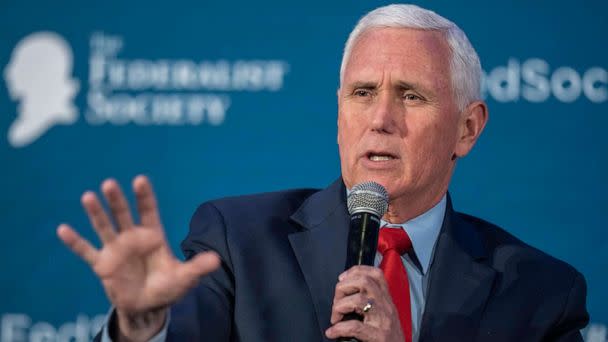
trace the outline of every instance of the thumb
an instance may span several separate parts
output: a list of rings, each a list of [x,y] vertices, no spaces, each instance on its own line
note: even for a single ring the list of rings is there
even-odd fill
[[[218,254],[212,251],[199,253],[183,264],[182,264],[177,273],[178,278],[182,281],[193,284],[197,281],[199,277],[206,275],[216,270],[221,265],[221,260]]]

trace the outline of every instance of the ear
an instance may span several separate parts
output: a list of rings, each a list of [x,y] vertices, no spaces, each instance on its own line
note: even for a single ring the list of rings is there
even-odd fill
[[[466,156],[472,148],[484,129],[488,119],[488,114],[487,105],[482,101],[475,101],[468,105],[462,113],[459,122],[459,135],[454,152],[454,157],[458,157],[458,158]]]

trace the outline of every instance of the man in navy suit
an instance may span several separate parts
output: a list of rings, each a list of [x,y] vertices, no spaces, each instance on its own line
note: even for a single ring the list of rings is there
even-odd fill
[[[366,341],[583,341],[579,332],[587,323],[585,280],[574,268],[529,246],[490,223],[454,211],[447,190],[457,160],[471,150],[487,122],[487,108],[480,95],[481,68],[477,55],[463,32],[456,25],[433,12],[410,5],[392,5],[374,10],[361,19],[346,42],[338,92],[338,139],[342,176],[325,190],[303,189],[218,200],[201,205],[192,218],[189,235],[181,245],[188,261],[182,263],[173,256],[165,240],[151,185],[145,177],[139,175],[133,182],[141,224],[135,225],[118,183],[109,179],[101,186],[117,225],[116,231],[93,193],[86,192],[81,200],[104,247],[97,250],[65,224],[57,229],[60,239],[94,268],[115,308],[98,340],[139,341],[317,341],[351,336]],[[347,191],[356,184],[373,179],[389,191],[389,206],[381,230],[405,231],[411,248],[400,256],[397,263],[406,272],[407,280],[399,295],[408,294],[405,326],[402,310],[384,273],[377,267],[357,266],[344,272],[348,219],[345,200]],[[353,312],[363,315],[363,320],[341,321],[345,314]],[[378,254],[377,266],[385,256]]]

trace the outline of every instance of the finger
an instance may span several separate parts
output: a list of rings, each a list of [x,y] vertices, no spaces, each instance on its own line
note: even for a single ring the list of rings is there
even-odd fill
[[[377,340],[381,335],[381,331],[377,328],[363,323],[363,322],[356,320],[349,320],[347,321],[339,322],[326,330],[325,335],[330,339],[335,339],[339,337],[353,337],[359,340],[368,342]]]
[[[384,289],[388,289],[388,286],[382,270],[376,267],[369,266],[363,265],[358,265],[352,267],[344,272],[339,276],[339,280],[341,281],[348,278],[353,277],[362,277],[360,276],[370,277],[375,280],[380,287]]]
[[[155,196],[150,182],[146,176],[140,175],[133,180],[133,189],[135,193],[138,210],[142,226],[153,227],[161,227],[160,217],[159,215]]]
[[[363,308],[371,299],[365,296],[360,293],[356,293],[345,297],[333,303],[331,316],[330,320],[332,324],[334,324],[342,320],[345,314],[354,312],[360,315],[364,315]]]
[[[220,258],[217,253],[212,251],[208,252],[203,252],[198,254],[188,261],[179,266],[177,274],[178,278],[185,284],[194,284],[200,277],[208,274],[216,270],[220,266],[221,262]]]
[[[376,279],[364,274],[365,275],[358,275],[345,277],[344,280],[338,282],[335,289],[334,302],[335,302],[345,297],[358,293],[373,298],[377,298],[384,292],[388,293],[388,290],[384,290],[378,283]]]
[[[112,179],[109,179],[104,181],[101,188],[104,195],[107,201],[113,216],[116,221],[119,231],[123,231],[132,228],[133,224],[133,220],[131,214],[127,201],[120,187],[116,181]]]
[[[61,241],[71,250],[80,257],[91,266],[95,263],[97,258],[98,252],[86,239],[82,238],[79,234],[66,224],[61,224],[57,230],[57,234]]]
[[[379,281],[383,281],[385,279],[382,271],[380,268],[371,266],[363,265],[357,265],[350,268],[339,275],[339,280],[342,280],[347,277],[363,275],[371,276],[373,278]]]
[[[90,222],[99,237],[104,244],[110,242],[115,238],[116,234],[110,220],[94,192],[89,191],[84,193],[81,199],[81,202],[86,212]]]

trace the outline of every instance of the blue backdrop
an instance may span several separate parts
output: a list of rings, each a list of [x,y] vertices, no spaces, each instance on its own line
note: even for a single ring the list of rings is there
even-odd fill
[[[11,0],[0,3],[0,117],[0,230],[0,341],[89,341],[109,306],[102,288],[89,268],[61,245],[54,232],[58,224],[66,221],[97,242],[78,201],[83,190],[97,190],[103,178],[114,177],[127,187],[138,172],[148,174],[154,183],[168,237],[175,251],[186,232],[191,213],[201,201],[224,196],[299,187],[324,187],[340,174],[336,140],[336,93],[341,53],[345,39],[360,16],[387,1],[308,1],[299,5],[278,1],[257,2],[163,1],[73,1]],[[573,264],[588,280],[588,306],[593,322],[585,332],[586,341],[605,342],[608,319],[608,237],[604,216],[607,208],[608,138],[604,131],[608,121],[608,50],[604,37],[608,29],[608,2],[580,1],[576,4],[560,1],[465,2],[416,2],[456,22],[466,32],[479,53],[485,73],[484,93],[490,109],[490,122],[472,154],[460,161],[450,189],[457,209],[497,223],[525,241]]]

